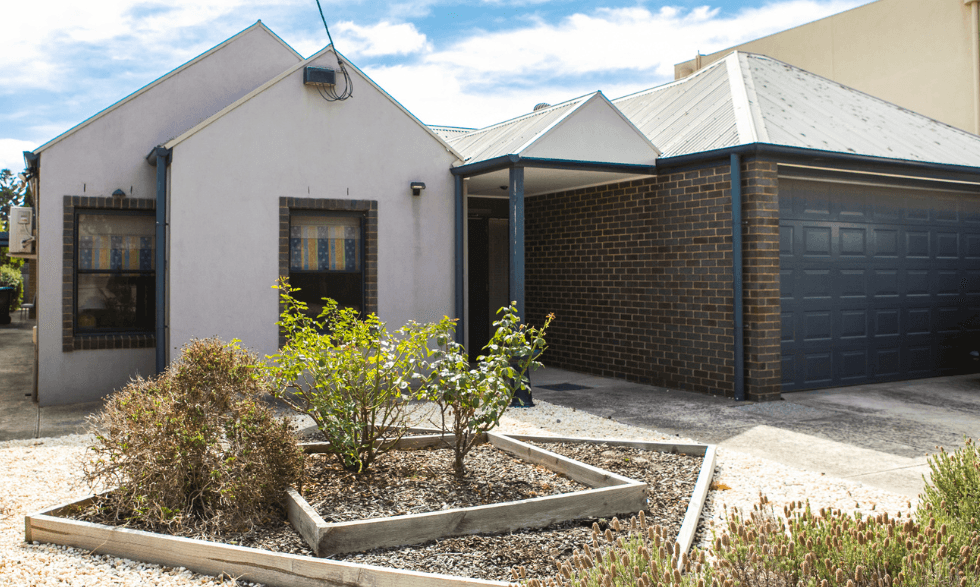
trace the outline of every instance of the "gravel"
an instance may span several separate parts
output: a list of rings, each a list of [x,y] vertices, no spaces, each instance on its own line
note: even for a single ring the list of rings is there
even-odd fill
[[[212,586],[233,584],[231,580],[199,575],[181,568],[168,568],[106,556],[92,555],[73,548],[24,543],[24,515],[87,495],[92,491],[80,483],[82,458],[93,438],[84,434],[63,437],[0,442],[0,585],[40,587],[53,586],[133,586],[149,584],[164,586],[205,585]],[[792,501],[807,500],[815,507],[833,507],[849,511],[907,513],[913,508],[907,497],[848,481],[796,469],[763,459],[719,448],[714,479],[714,489],[709,493],[702,520],[706,528],[723,520],[726,507],[747,509],[757,502],[760,493],[764,493],[777,508]],[[538,401],[536,407],[510,410],[503,418],[501,432],[640,439],[654,441],[685,442],[689,440],[632,427],[588,414]],[[711,540],[710,530],[702,535],[702,540]]]

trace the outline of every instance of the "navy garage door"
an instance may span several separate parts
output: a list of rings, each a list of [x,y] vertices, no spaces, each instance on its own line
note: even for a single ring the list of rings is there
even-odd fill
[[[970,340],[980,341],[980,195],[957,192],[779,178],[780,209],[780,240],[782,389],[786,391],[928,377],[958,373],[969,367]]]

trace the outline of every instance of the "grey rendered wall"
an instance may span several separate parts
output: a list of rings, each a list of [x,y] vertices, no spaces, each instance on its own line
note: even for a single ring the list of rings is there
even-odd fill
[[[117,188],[125,190],[128,198],[155,198],[155,169],[144,160],[151,149],[189,128],[301,60],[261,25],[254,25],[211,54],[138,92],[107,112],[40,150],[39,227],[40,270],[38,293],[38,320],[40,361],[38,398],[41,405],[62,404],[95,400],[124,385],[134,375],[151,375],[155,366],[153,349],[63,351],[62,283],[63,196],[108,196]]]
[[[312,88],[303,85],[301,68],[174,146],[171,179],[170,353],[193,337],[217,336],[225,340],[237,338],[261,356],[274,353],[278,346],[278,293],[271,288],[279,274],[279,197],[373,200],[378,201],[378,314],[394,329],[409,320],[431,321],[453,312],[453,181],[449,170],[456,156],[380,91],[354,70],[354,98],[329,104]],[[420,197],[412,197],[409,187],[411,181],[423,181],[427,187]],[[328,52],[314,60],[316,65],[336,67],[333,55]]]

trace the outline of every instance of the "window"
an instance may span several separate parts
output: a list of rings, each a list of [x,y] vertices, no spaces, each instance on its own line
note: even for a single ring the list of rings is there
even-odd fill
[[[365,265],[364,240],[364,215],[359,213],[327,213],[308,211],[295,211],[290,215],[289,240],[289,281],[292,286],[301,289],[294,296],[308,305],[308,314],[315,318],[323,309],[323,298],[333,298],[342,307],[354,308],[360,315],[365,315],[364,269]]]
[[[75,258],[73,327],[76,335],[153,332],[155,325],[155,219],[151,211],[75,210]]]

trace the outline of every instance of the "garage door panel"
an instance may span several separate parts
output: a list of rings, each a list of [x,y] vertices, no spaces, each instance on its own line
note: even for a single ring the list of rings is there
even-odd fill
[[[898,281],[899,271],[896,269],[874,269],[872,275],[871,288],[872,294],[875,298],[897,298],[899,295],[899,279]]]
[[[937,259],[950,259],[954,260],[959,259],[960,255],[959,246],[960,236],[958,233],[936,232],[936,255]]]
[[[964,340],[980,337],[980,195],[827,183],[780,178],[780,278],[782,313],[781,354],[783,389],[788,390],[933,376],[959,368]]]
[[[838,232],[839,246],[839,254],[843,257],[863,257],[868,255],[867,239],[867,229],[864,227],[851,227],[849,228],[841,227]]]
[[[905,248],[904,255],[906,259],[929,259],[930,255],[930,240],[928,231],[914,231],[910,230],[905,232]]]
[[[828,269],[806,269],[802,271],[802,285],[800,293],[804,300],[828,300],[832,298],[833,283],[831,279],[831,271]]]
[[[872,371],[871,375],[873,379],[880,379],[897,378],[901,376],[901,348],[897,346],[881,347],[872,350]]]
[[[899,251],[899,231],[895,228],[873,228],[872,226],[871,231],[873,242],[872,255],[877,258],[897,258]]]
[[[832,227],[814,226],[811,225],[803,227],[803,254],[808,257],[831,257]]]

